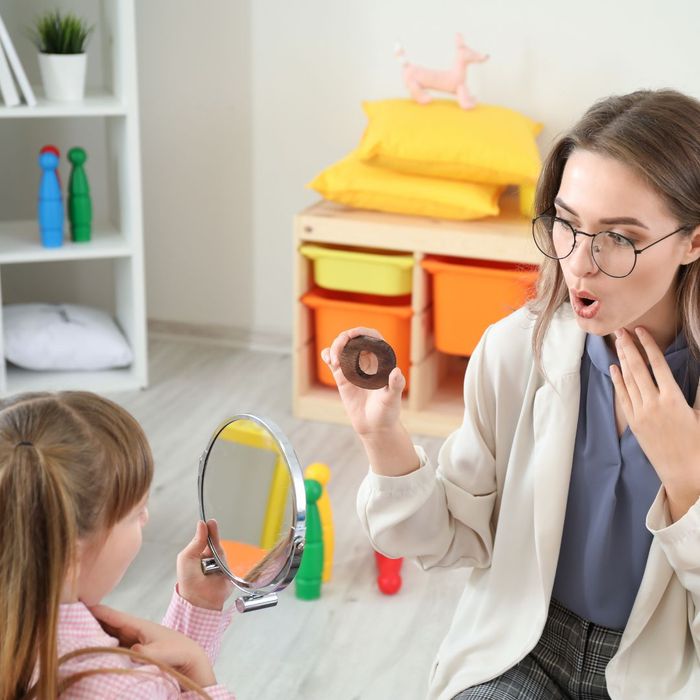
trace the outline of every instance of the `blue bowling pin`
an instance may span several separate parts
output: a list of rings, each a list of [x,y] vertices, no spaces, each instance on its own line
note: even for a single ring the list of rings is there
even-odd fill
[[[58,158],[53,152],[44,152],[39,155],[39,164],[43,171],[40,182],[38,201],[38,219],[42,245],[49,248],[60,247],[63,242],[64,208],[59,181],[56,170],[58,166]]]

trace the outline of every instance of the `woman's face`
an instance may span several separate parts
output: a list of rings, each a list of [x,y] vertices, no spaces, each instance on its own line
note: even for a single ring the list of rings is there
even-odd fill
[[[700,234],[690,237],[678,232],[638,256],[632,274],[623,278],[612,278],[600,271],[591,257],[591,238],[577,236],[575,250],[560,262],[572,306],[580,327],[587,332],[606,336],[623,327],[631,331],[640,324],[649,330],[663,349],[675,338],[677,311],[675,297],[675,281],[679,265],[694,261],[700,254]],[[641,249],[684,224],[673,217],[658,194],[632,169],[615,159],[589,151],[576,149],[566,163],[555,203],[556,216],[570,223],[575,229],[594,234],[603,230],[621,233],[633,241],[637,249]],[[579,292],[587,293],[598,301],[595,307],[586,307],[578,297]]]

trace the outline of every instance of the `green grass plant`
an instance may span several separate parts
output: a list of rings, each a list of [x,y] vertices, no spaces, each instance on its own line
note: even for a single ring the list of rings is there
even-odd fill
[[[40,15],[35,19],[33,29],[29,32],[33,42],[41,53],[54,54],[80,54],[85,53],[86,47],[94,26],[89,26],[85,20],[70,12],[63,13],[59,10],[50,10]]]

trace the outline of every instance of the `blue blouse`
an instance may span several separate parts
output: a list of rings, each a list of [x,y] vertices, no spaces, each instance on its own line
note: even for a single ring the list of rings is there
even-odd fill
[[[660,480],[629,428],[618,438],[614,410],[613,386],[609,370],[610,364],[620,364],[602,336],[588,334],[580,370],[581,384],[580,408],[567,506],[557,570],[552,594],[555,599],[578,615],[599,625],[618,630],[625,627],[644,573],[652,536],[645,526],[646,515],[660,487]],[[697,364],[689,361],[689,350],[682,332],[663,354],[689,404],[693,404],[698,384]]]

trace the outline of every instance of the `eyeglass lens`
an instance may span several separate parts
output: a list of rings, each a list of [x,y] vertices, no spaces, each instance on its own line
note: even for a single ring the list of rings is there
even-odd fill
[[[597,265],[604,273],[616,277],[622,277],[628,275],[635,266],[636,254],[633,245],[625,238],[615,232],[605,231],[597,234],[592,240],[592,254]],[[533,224],[533,235],[537,246],[544,255],[556,259],[562,259],[570,255],[576,244],[576,236],[573,228],[565,222],[552,216],[544,215],[537,218]],[[589,245],[587,237],[585,243],[579,240],[578,245]]]

